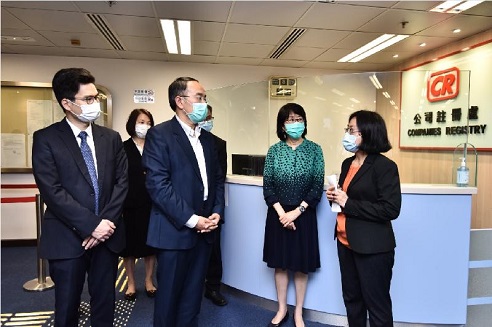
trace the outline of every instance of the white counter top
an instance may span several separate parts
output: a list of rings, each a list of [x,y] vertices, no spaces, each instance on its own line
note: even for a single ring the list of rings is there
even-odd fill
[[[477,194],[477,187],[458,187],[454,185],[450,184],[426,184],[406,183],[401,184],[401,189],[402,193],[407,194],[464,194],[462,195],[471,194]],[[259,186],[263,186],[263,178],[260,176],[232,175],[227,175],[226,182],[229,183],[246,185]],[[324,190],[327,186],[325,183]]]

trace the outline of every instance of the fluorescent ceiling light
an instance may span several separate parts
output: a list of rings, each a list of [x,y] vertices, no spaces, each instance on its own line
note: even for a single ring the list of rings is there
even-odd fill
[[[449,0],[451,1],[446,1],[438,5],[430,10],[430,11],[437,12],[444,12],[449,9],[457,5],[461,2],[463,1],[459,0],[460,1],[451,0],[453,1]]]
[[[342,58],[337,61],[339,62],[346,62],[372,48],[380,44],[393,37],[395,35],[393,34],[385,34],[381,36],[365,45],[349,54]]]
[[[388,92],[382,92],[382,93],[386,98],[390,98],[390,96]]]
[[[380,44],[365,52],[352,59],[349,60],[349,62],[357,62],[363,59],[392,45],[410,36],[408,35],[394,35],[393,37]]]
[[[338,60],[338,62],[357,62],[369,56],[390,46],[408,37],[409,35],[384,34],[376,39]]]
[[[191,55],[191,25],[190,21],[178,21],[178,28],[181,54],[187,55]]]
[[[191,55],[191,23],[188,21],[177,21],[178,32],[179,36],[180,49],[181,51],[178,50],[177,39],[175,27],[175,21],[167,19],[161,19],[160,21],[167,47],[168,53],[174,54],[178,54]]]
[[[483,2],[483,0],[481,1],[461,1],[463,0],[457,1],[454,0],[450,1],[446,1],[438,5],[430,10],[431,11],[444,13],[442,12],[458,14],[479,4]]]
[[[160,20],[165,39],[168,52],[174,54],[178,54],[178,51],[176,38],[175,34],[174,21],[172,20],[162,19]]]

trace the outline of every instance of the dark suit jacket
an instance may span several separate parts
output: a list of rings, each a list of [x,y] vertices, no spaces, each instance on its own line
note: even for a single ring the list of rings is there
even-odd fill
[[[163,249],[188,249],[194,247],[197,241],[198,234],[196,230],[189,228],[185,224],[194,213],[206,217],[213,213],[218,213],[222,218],[224,209],[224,181],[218,163],[218,158],[212,134],[204,130],[201,131],[200,141],[203,148],[206,165],[208,184],[208,199],[204,204],[203,197],[204,188],[195,154],[186,134],[175,117],[170,120],[155,126],[148,131],[142,159],[142,163],[147,172],[146,186],[153,203],[148,232],[147,244],[153,247]],[[214,240],[215,232],[203,234],[210,243]]]
[[[346,229],[347,237],[350,247],[356,252],[366,254],[378,253],[390,251],[395,248],[396,244],[391,221],[399,216],[401,205],[401,193],[398,169],[395,163],[381,154],[370,154],[352,180],[347,190],[348,199],[343,210],[346,217]],[[355,156],[344,160],[341,171],[339,185],[343,185],[346,175]]]
[[[151,201],[146,188],[145,183],[146,178],[145,171],[142,166],[142,157],[132,138],[128,138],[123,144],[128,160],[128,193],[124,205],[125,208],[139,208],[143,206],[150,206]]]
[[[93,124],[92,127],[97,161],[99,189],[100,189],[99,216],[94,214],[94,192],[90,176],[79,146],[68,123],[64,120],[35,132],[33,136],[32,163],[33,173],[42,198],[46,205],[40,242],[40,254],[42,258],[51,259],[60,259],[75,258],[81,256],[85,250],[82,246],[82,241],[91,234],[103,218],[113,221],[117,227],[114,234],[106,241],[98,246],[106,246],[113,252],[120,252],[124,245],[124,227],[122,223],[121,214],[127,191],[127,160],[119,134],[113,130]]]
[[[218,159],[222,174],[222,177],[225,181],[227,173],[227,156],[226,145],[226,141],[222,139],[214,134],[212,134],[214,138],[216,148],[218,157]],[[225,217],[221,216],[221,220],[220,222],[222,225],[225,221]],[[218,230],[216,236],[219,237],[220,230]]]

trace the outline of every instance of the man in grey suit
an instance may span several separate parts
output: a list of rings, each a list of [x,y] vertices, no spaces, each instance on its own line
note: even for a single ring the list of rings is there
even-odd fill
[[[57,100],[66,115],[64,119],[34,133],[33,138],[32,161],[33,173],[42,198],[47,206],[43,222],[40,243],[40,257],[48,259],[50,274],[55,284],[55,327],[78,327],[78,310],[85,279],[87,274],[89,292],[91,296],[91,327],[113,327],[115,293],[114,288],[116,280],[118,256],[124,245],[124,232],[121,216],[124,201],[127,191],[127,160],[120,135],[110,129],[91,123],[100,116],[100,96],[95,85],[95,78],[84,68],[67,68],[57,72],[53,78],[52,87]]]
[[[158,287],[154,307],[154,327],[197,327],[206,270],[215,233],[224,210],[224,179],[222,175],[212,134],[200,128],[197,124],[205,119],[207,114],[206,92],[202,85],[195,79],[188,77],[179,77],[169,87],[168,92],[170,105],[175,114],[174,118],[151,128],[146,137],[146,143],[142,159],[143,166],[146,170],[146,185],[153,203],[148,232],[147,244],[157,249],[157,277]]]

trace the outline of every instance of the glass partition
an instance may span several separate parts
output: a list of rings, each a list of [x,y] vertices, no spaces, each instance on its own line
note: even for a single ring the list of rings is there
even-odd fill
[[[460,71],[458,83],[459,91],[455,97],[431,102],[428,97],[427,90],[433,71],[398,72],[341,74],[297,78],[297,97],[285,99],[270,98],[268,81],[226,87],[207,91],[207,96],[212,107],[215,120],[213,132],[227,141],[228,163],[228,174],[232,173],[231,154],[265,155],[271,145],[278,141],[276,134],[276,118],[279,108],[286,103],[295,102],[303,106],[306,111],[308,123],[307,138],[321,145],[324,153],[326,174],[339,173],[341,162],[352,154],[344,150],[341,142],[350,114],[361,109],[376,111],[383,116],[387,125],[389,137],[394,148],[385,154],[399,164],[402,182],[409,183],[453,183],[453,176],[448,173],[454,166],[452,155],[454,148],[461,143],[472,143],[469,131],[469,113],[474,111],[469,105],[470,71]],[[434,93],[443,89],[438,83],[434,83]],[[457,119],[457,108],[461,108],[461,119]],[[448,93],[453,92],[448,76]],[[483,120],[475,125],[485,124]]]

